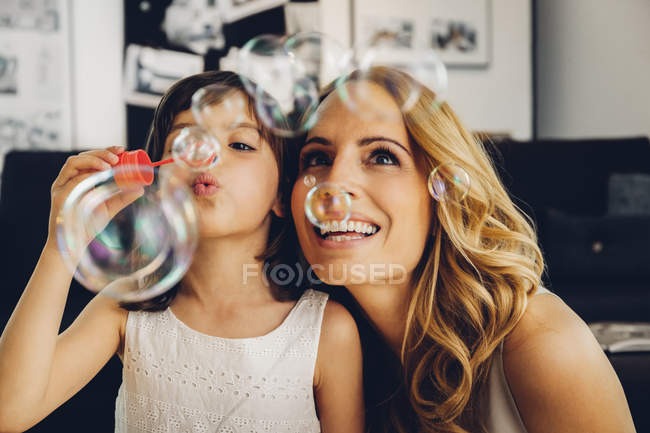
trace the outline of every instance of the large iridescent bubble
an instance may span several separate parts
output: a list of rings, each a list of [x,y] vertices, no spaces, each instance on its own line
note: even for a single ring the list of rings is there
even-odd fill
[[[319,91],[325,86],[337,78],[350,72],[354,66],[353,59],[353,52],[334,39],[320,32],[311,31],[309,32],[300,32],[289,36],[284,43],[285,50],[289,53],[293,61],[297,75],[306,76],[312,80]]]
[[[255,109],[263,123],[278,135],[286,137],[297,136],[309,130],[316,123],[319,92],[324,84],[342,74],[349,72],[351,65],[351,52],[334,40],[318,32],[304,32],[285,37],[279,37],[272,35],[261,35],[250,40],[241,50],[238,59],[238,71],[247,91],[255,100]]]
[[[57,236],[58,246],[68,267],[74,271],[75,278],[90,291],[101,293],[121,301],[136,302],[152,298],[165,292],[179,281],[188,268],[197,243],[197,216],[186,172],[174,164],[158,168],[147,167],[148,172],[143,176],[134,178],[133,174],[144,167],[122,166],[93,174],[76,186],[66,200],[57,220]]]
[[[255,108],[262,122],[277,135],[288,137],[299,135],[310,127],[311,122],[308,117],[314,113],[318,103],[318,90],[311,79],[296,67],[294,59],[285,48],[285,38],[269,35],[262,35],[248,41],[240,52],[238,60],[238,71],[247,91],[255,99]]]
[[[373,103],[372,85],[378,85],[392,93],[395,83],[376,70],[383,68],[400,71],[413,79],[405,82],[405,86],[399,90],[402,95],[399,105],[399,111],[403,113],[409,112],[419,100],[425,87],[433,91],[433,97],[430,103],[432,109],[437,109],[445,101],[448,85],[448,79],[446,67],[436,53],[432,49],[409,50],[400,50],[377,47],[356,52],[356,70],[353,75],[343,75],[335,82],[338,93],[348,108],[367,118],[376,118],[383,119],[394,117],[394,110],[387,111]],[[354,86],[350,85],[350,81],[354,81]]]
[[[245,121],[247,112],[250,108],[245,94],[223,84],[216,83],[204,87],[195,92],[192,98],[192,104],[191,108],[193,116],[198,124],[208,133],[215,137],[223,130],[229,127]],[[223,110],[228,111],[230,125],[223,125]]]

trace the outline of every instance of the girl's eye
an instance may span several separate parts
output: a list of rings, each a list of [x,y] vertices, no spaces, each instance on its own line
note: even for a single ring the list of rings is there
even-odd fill
[[[330,164],[330,160],[328,155],[321,151],[312,151],[314,152],[309,152],[305,154],[302,158],[302,166],[306,168],[311,167]]]
[[[254,148],[244,143],[238,142],[233,142],[235,143],[230,143],[229,146],[230,147],[236,150],[243,151],[251,151],[255,150]]]
[[[400,164],[398,159],[389,149],[385,148],[379,148],[374,150],[373,150],[370,156],[370,162],[379,165],[394,165],[399,166]]]

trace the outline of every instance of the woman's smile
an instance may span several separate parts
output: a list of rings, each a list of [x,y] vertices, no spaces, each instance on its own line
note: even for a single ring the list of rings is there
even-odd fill
[[[363,215],[354,213],[349,219],[340,221],[335,220],[322,223],[321,227],[313,226],[313,238],[320,247],[328,249],[352,248],[363,245],[375,239],[377,234],[381,229],[381,227]],[[310,224],[307,220],[306,224]]]

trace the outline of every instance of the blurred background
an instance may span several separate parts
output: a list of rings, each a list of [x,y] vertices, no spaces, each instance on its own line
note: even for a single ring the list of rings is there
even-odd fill
[[[513,200],[535,219],[547,264],[546,285],[561,296],[593,329],[622,381],[639,432],[650,432],[650,233],[650,2],[646,0],[333,0],[307,1],[259,0],[0,0],[0,242],[5,245],[2,263],[4,293],[0,303],[0,327],[5,324],[32,271],[46,235],[50,185],[66,157],[79,150],[123,144],[134,150],[143,146],[158,99],[176,79],[205,70],[237,68],[237,53],[250,38],[267,33],[282,35],[303,31],[320,31],[349,48],[384,47],[404,57],[423,49],[434,49],[448,68],[448,101],[468,127],[484,138]],[[119,360],[113,359],[95,381],[31,431],[112,431],[114,403],[121,370]],[[92,295],[74,284],[61,328],[68,325]]]

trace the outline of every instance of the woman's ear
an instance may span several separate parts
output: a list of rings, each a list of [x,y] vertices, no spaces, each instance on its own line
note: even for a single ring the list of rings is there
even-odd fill
[[[284,206],[280,197],[277,197],[271,209],[274,214],[279,218],[283,218],[285,215],[285,211]]]

